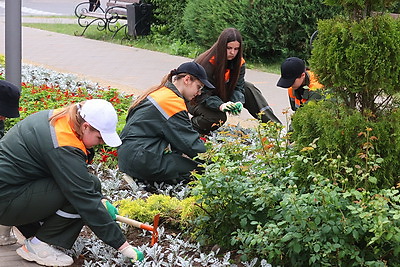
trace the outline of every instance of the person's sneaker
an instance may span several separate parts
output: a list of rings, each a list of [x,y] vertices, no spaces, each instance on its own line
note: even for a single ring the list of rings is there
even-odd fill
[[[16,250],[17,254],[23,258],[28,261],[33,261],[41,265],[48,266],[68,266],[74,263],[73,259],[69,256],[47,244],[43,242],[39,244],[34,244],[27,238],[24,245]]]
[[[4,246],[9,245],[16,243],[17,239],[13,236],[11,236],[11,226],[8,226],[0,225],[0,246]]]

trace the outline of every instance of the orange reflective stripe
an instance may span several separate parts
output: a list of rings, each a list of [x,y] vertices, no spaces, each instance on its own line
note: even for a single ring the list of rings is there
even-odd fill
[[[291,87],[289,88],[288,89],[288,93],[290,98],[295,98],[294,94],[293,90],[294,91],[292,87]]]
[[[224,77],[226,83],[227,82],[228,82],[230,78],[230,69],[226,69]]]
[[[66,146],[70,146],[78,148],[83,151],[86,155],[88,154],[87,150],[83,142],[80,140],[78,138],[73,131],[69,123],[69,119],[68,116],[65,116],[60,118],[56,121],[54,126],[55,134],[57,141],[59,147]],[[58,113],[60,110],[58,109],[54,111],[54,114]]]
[[[209,61],[212,65],[215,65],[216,64],[215,57],[216,56],[212,56]]]
[[[318,82],[316,78],[314,73],[310,71],[308,71],[310,79],[310,83],[309,86],[310,90],[312,90],[319,89],[323,87],[323,85]]]
[[[302,100],[297,99],[294,95],[294,91],[292,87],[291,87],[289,88],[288,89],[288,94],[291,99],[294,100],[295,104],[295,105],[297,108],[301,106],[301,104],[306,103],[307,101],[307,99],[300,99]]]
[[[226,69],[224,77],[226,83],[227,82],[228,82],[230,78],[230,69]],[[209,62],[214,65],[216,64],[215,57],[216,56],[214,56],[210,58]],[[240,66],[242,66],[245,62],[244,58],[241,58],[241,62]]]
[[[166,87],[164,87],[154,92],[149,95],[154,101],[152,101],[152,103],[157,106],[155,107],[160,110],[160,112],[164,113],[164,115],[167,115],[167,118],[171,117],[177,113],[178,113],[184,110],[187,110],[184,100],[180,97],[179,97],[170,89]]]

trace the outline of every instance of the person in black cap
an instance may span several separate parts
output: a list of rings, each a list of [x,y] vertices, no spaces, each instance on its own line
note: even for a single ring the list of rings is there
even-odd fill
[[[206,88],[203,93],[188,104],[189,111],[193,116],[191,120],[195,129],[202,134],[208,134],[212,131],[217,129],[227,121],[227,114],[239,115],[245,107],[254,118],[259,119],[263,122],[273,121],[277,123],[281,123],[274,113],[259,89],[249,82],[245,81],[245,75],[246,65],[243,56],[243,48],[242,37],[239,31],[234,28],[228,28],[223,30],[217,40],[212,47],[200,55],[195,61],[204,67],[207,73],[208,79],[216,88]]]
[[[291,110],[295,111],[304,104],[311,100],[319,100],[323,98],[316,90],[324,87],[316,80],[314,73],[307,69],[303,60],[299,58],[295,57],[290,57],[283,62],[281,66],[281,76],[276,85],[283,88],[288,88],[289,101],[291,106]]]
[[[148,185],[150,190],[154,182],[160,183],[175,184],[181,182],[185,183],[191,180],[190,172],[198,168],[199,162],[192,159],[206,150],[204,143],[199,137],[199,133],[195,131],[191,123],[185,102],[190,100],[201,93],[203,86],[214,88],[207,79],[206,72],[202,66],[194,62],[188,62],[181,65],[176,69],[172,70],[164,77],[160,84],[149,89],[139,96],[129,108],[125,126],[120,135],[123,144],[118,148],[118,166],[122,172]]]
[[[4,80],[0,80],[0,138],[4,137],[4,120],[7,118],[16,118],[20,116],[19,111],[19,105],[20,91],[18,87],[11,83]]]

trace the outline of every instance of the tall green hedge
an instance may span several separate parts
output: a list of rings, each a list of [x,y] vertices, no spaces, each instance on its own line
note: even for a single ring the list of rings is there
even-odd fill
[[[196,0],[188,0],[184,13],[183,22],[184,27],[192,41],[196,42],[206,48],[210,47],[217,39],[219,35],[225,28],[232,27],[237,27],[242,15],[243,7],[242,1],[220,0],[204,0],[200,1]]]
[[[160,33],[167,35],[171,35],[175,38],[182,38],[185,31],[183,30],[182,21],[183,12],[187,2],[187,0],[176,0],[172,1],[168,0],[149,0],[145,2],[153,4],[153,19],[154,17],[153,26],[154,24]]]
[[[317,21],[321,19],[331,18],[332,16],[341,12],[341,9],[324,5],[322,0],[310,0],[305,2],[301,0],[255,0],[251,1],[245,1],[246,3],[240,23],[240,29],[246,42],[246,55],[266,59],[282,58],[290,56],[295,56],[306,59],[310,56],[309,40],[313,32],[317,30]]]
[[[305,4],[300,0],[244,0],[240,1],[218,0],[206,0],[202,1],[188,0],[184,13],[183,22],[184,27],[190,39],[205,47],[208,47],[213,44],[222,30],[228,27],[235,27],[242,32],[244,41],[246,58],[259,59],[263,61],[269,61],[283,58],[289,56],[295,56],[308,58],[310,52],[308,44],[310,36],[317,28],[317,19],[329,18],[336,14],[340,13],[340,9],[324,5],[321,0],[313,0]]]

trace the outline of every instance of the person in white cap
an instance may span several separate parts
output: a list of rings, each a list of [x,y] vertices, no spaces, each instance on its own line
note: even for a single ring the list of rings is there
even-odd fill
[[[92,99],[60,109],[41,111],[29,116],[12,127],[0,141],[0,224],[10,226],[16,226],[26,238],[23,246],[17,249],[17,253],[24,259],[46,266],[68,266],[74,263],[74,259],[55,247],[71,248],[85,223],[102,241],[117,249],[132,261],[143,259],[143,254],[129,244],[115,220],[117,212],[116,208],[106,201],[101,192],[101,183],[97,177],[89,173],[86,164],[93,159],[93,147],[104,143],[113,147],[119,146],[121,142],[116,130],[118,120],[116,111],[109,102],[99,99]]]

